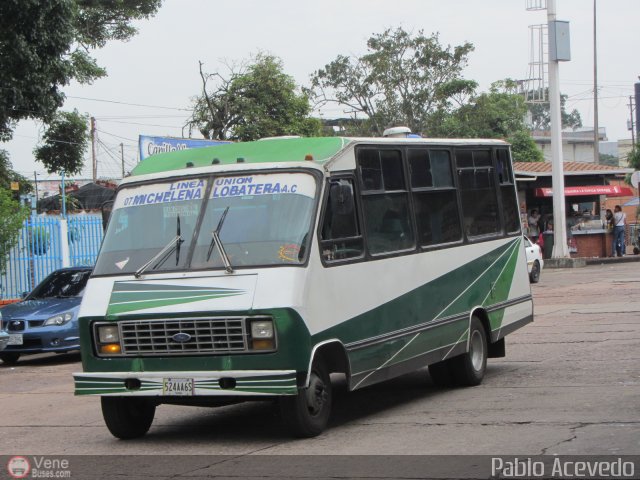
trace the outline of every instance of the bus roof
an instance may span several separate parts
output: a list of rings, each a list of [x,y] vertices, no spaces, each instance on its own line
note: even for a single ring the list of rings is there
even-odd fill
[[[330,159],[351,141],[342,137],[312,137],[310,138],[278,138],[265,140],[227,144],[209,147],[197,148],[154,155],[141,162],[131,173],[135,176],[184,169],[189,161],[193,167],[211,166],[213,159],[218,159],[220,165],[238,164],[238,158],[242,158],[245,163],[253,164],[260,163],[295,162],[301,162],[310,155],[315,162],[324,163]]]
[[[215,158],[219,161],[214,164],[222,165],[302,162],[309,158],[316,164],[325,164],[348,146],[358,144],[393,144],[460,145],[508,145],[505,141],[489,139],[436,139],[414,138],[379,138],[312,137],[308,138],[276,138],[247,142],[232,143],[208,147],[196,148],[154,155],[139,163],[132,172],[132,176],[149,175],[183,169],[187,167],[210,167]],[[239,157],[244,160],[238,162]]]

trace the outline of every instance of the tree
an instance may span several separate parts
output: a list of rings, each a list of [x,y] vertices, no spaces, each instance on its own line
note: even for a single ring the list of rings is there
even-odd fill
[[[533,140],[524,120],[527,110],[527,106],[522,95],[517,92],[517,83],[509,78],[492,84],[489,92],[473,96],[468,102],[456,110],[440,117],[438,122],[433,122],[428,131],[429,136],[442,137],[477,138],[497,138],[504,139],[511,143],[514,161],[527,162],[540,161],[544,160],[542,153]]]
[[[640,145],[636,143],[633,149],[629,153],[627,157],[628,166],[636,170],[640,170]]]
[[[50,123],[43,136],[44,144],[34,149],[34,157],[43,164],[49,173],[59,173],[63,170],[69,175],[77,174],[83,169],[83,156],[88,144],[87,131],[87,119],[75,110],[71,112],[59,112]]]
[[[512,133],[506,140],[512,145],[513,162],[544,162],[544,157],[542,152],[540,149],[535,143],[528,130],[520,130]]]
[[[615,166],[619,166],[619,162],[618,157],[617,157],[613,155],[600,153],[599,156],[599,164],[606,165]]]
[[[6,265],[7,255],[15,245],[24,219],[28,216],[29,212],[28,208],[20,205],[20,203],[12,199],[11,193],[4,188],[0,187],[0,273],[4,272]]]
[[[530,113],[530,128],[534,131],[546,131],[550,130],[550,105],[547,101],[546,103],[531,103],[527,105]],[[572,110],[569,114],[566,110],[567,95],[561,94],[561,116],[562,128],[570,128],[574,129],[582,127],[582,122],[580,114],[576,109]]]
[[[238,68],[231,66],[227,77],[219,73],[205,74],[200,63],[200,71],[203,87],[203,94],[195,99],[194,112],[187,124],[191,129],[196,128],[207,138],[222,140],[228,139],[246,141],[272,136],[291,135],[316,136],[321,133],[321,124],[319,120],[310,117],[310,107],[307,95],[299,92],[292,77],[283,72],[283,66],[281,60],[271,55],[259,54],[250,62]],[[214,89],[209,88],[209,83],[214,83]]]
[[[32,192],[32,187],[28,179],[14,171],[10,162],[8,153],[4,150],[0,150],[0,189],[9,190],[12,182],[19,182],[19,194],[26,194]]]
[[[81,83],[88,83],[107,74],[89,54],[91,49],[100,48],[110,40],[127,40],[136,33],[136,29],[130,25],[130,21],[151,17],[160,6],[161,0],[3,0],[0,4],[0,83],[2,90],[0,97],[0,141],[9,140],[18,121],[29,118],[50,121],[64,102],[64,95],[61,89],[73,79]]]
[[[360,57],[339,56],[332,62],[312,74],[310,91],[319,107],[332,103],[345,107],[355,114],[364,116],[368,121],[362,125],[368,131],[352,133],[381,135],[384,129],[390,126],[405,125],[415,132],[422,132],[427,129],[431,119],[464,102],[465,98],[475,90],[476,82],[462,79],[461,73],[467,62],[467,57],[475,48],[468,42],[455,47],[441,45],[437,34],[426,37],[421,29],[415,36],[401,28],[387,30],[380,34],[374,34],[367,42],[368,53]]]

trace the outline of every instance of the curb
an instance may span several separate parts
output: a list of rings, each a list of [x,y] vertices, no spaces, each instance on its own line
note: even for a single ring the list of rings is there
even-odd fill
[[[622,257],[604,257],[600,258],[596,257],[590,258],[554,258],[544,259],[544,269],[573,268],[580,268],[589,265],[610,265],[620,263],[640,262],[640,255],[626,255]]]

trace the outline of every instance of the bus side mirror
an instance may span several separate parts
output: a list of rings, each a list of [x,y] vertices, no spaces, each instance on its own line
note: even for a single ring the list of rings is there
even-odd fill
[[[102,223],[103,227],[103,231],[106,231],[107,226],[110,218],[114,202],[113,200],[108,200],[110,201],[105,202],[101,205]]]
[[[354,203],[352,187],[348,184],[332,183],[330,187],[330,199],[332,211],[338,215],[351,215],[354,209]]]

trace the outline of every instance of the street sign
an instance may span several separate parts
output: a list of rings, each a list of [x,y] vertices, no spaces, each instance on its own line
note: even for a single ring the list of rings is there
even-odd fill
[[[631,176],[631,184],[634,186],[632,187],[638,188],[638,187],[640,180],[640,171],[635,171]]]
[[[19,189],[19,182],[11,182],[10,187],[11,190],[14,191],[18,191]]]

